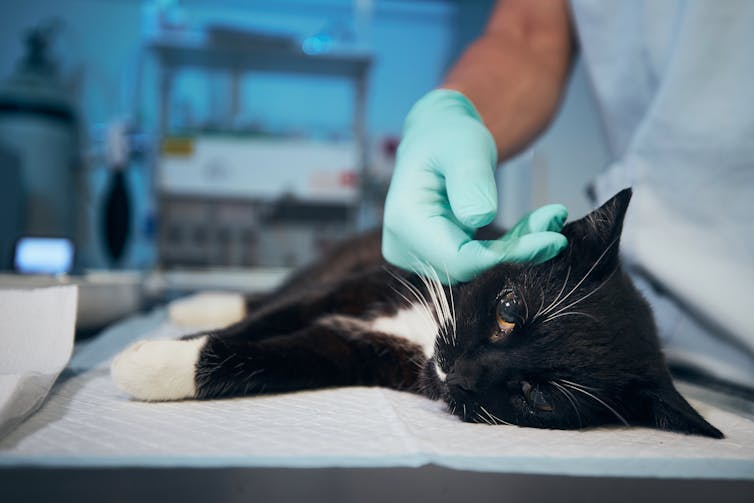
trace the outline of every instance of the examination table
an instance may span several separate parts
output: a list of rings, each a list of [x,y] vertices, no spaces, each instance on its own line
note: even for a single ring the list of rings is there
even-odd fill
[[[40,409],[0,440],[0,501],[114,501],[233,500],[256,501],[616,501],[754,501],[754,423],[749,402],[742,400],[743,412],[698,387],[680,387],[701,413],[727,436],[717,440],[638,428],[601,428],[584,431],[560,431],[464,423],[444,411],[443,404],[406,393],[377,388],[349,388],[225,400],[148,403],[133,401],[115,387],[109,376],[110,359],[134,340],[146,338],[174,338],[187,332],[169,322],[164,307],[129,318],[76,345],[72,357]]]

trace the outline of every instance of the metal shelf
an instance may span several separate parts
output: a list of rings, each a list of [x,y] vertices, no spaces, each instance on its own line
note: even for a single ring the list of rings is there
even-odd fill
[[[231,118],[241,110],[240,81],[244,74],[254,72],[270,72],[329,76],[345,78],[353,83],[355,90],[354,114],[352,128],[360,153],[361,174],[366,174],[367,152],[366,123],[366,102],[368,77],[373,59],[371,53],[362,51],[335,51],[318,54],[307,54],[293,44],[286,45],[244,42],[235,44],[213,41],[211,37],[158,38],[149,42],[147,47],[156,57],[160,71],[159,102],[160,109],[158,129],[159,139],[164,138],[167,131],[170,97],[175,75],[179,70],[190,68],[225,71],[229,73],[232,79],[231,98]]]
[[[333,77],[347,79],[354,87],[354,107],[352,121],[352,130],[357,153],[356,168],[360,174],[359,199],[356,204],[348,202],[345,222],[351,222],[344,229],[358,227],[365,221],[363,215],[371,213],[373,189],[368,179],[367,162],[366,106],[368,77],[373,60],[371,53],[360,51],[331,51],[319,54],[307,54],[291,40],[283,39],[271,40],[242,33],[214,33],[210,31],[209,35],[168,37],[153,39],[147,43],[147,49],[154,57],[158,65],[159,90],[158,142],[161,146],[168,133],[170,96],[178,72],[185,69],[195,69],[226,73],[231,77],[230,108],[227,126],[230,131],[242,108],[241,97],[241,83],[244,76],[253,73],[269,72]],[[153,185],[157,191],[156,206],[168,214],[176,203],[175,198],[160,189],[158,167]],[[297,250],[299,241],[326,239],[328,233],[316,226],[311,228],[315,236],[292,234],[287,238]],[[169,250],[176,251],[167,243],[167,234],[158,238],[158,260],[170,262]],[[256,248],[248,244],[241,248],[250,253],[256,250],[262,257],[266,249],[260,243]],[[218,221],[206,228],[220,233]],[[228,266],[247,263],[237,257]],[[204,208],[201,200],[194,198],[198,209]],[[256,203],[249,201],[247,210],[253,210]],[[316,243],[307,242],[305,249],[315,247]],[[209,252],[201,257],[208,260],[214,256]],[[333,230],[333,236],[340,235]],[[240,246],[234,241],[236,248]]]
[[[223,43],[214,43],[207,41],[189,40],[154,40],[148,46],[158,57],[165,68],[195,67],[241,71],[264,71],[298,73],[336,76],[357,79],[365,78],[372,62],[372,56],[369,52],[353,51],[328,52],[321,54],[307,54],[297,47],[256,46],[249,44],[233,46]]]

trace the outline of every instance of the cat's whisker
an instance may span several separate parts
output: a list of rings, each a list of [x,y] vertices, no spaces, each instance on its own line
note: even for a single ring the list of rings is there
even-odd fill
[[[542,311],[544,305],[545,297],[543,288],[540,285],[540,304],[537,311],[532,319],[532,321],[536,321],[539,317]]]
[[[493,416],[495,415],[492,416],[498,421],[498,424],[509,425],[509,426],[513,425],[513,424],[504,420],[503,420],[497,416]]]
[[[435,269],[425,262],[420,262],[430,284],[432,290],[431,294],[436,301],[442,315],[443,322],[445,323],[449,322],[451,317],[450,312],[450,308],[448,304],[442,284]]]
[[[511,423],[505,421],[491,413],[483,406],[479,405],[480,409],[492,420],[492,424],[500,424],[511,425]]]
[[[455,310],[454,309],[453,316],[453,320],[452,324],[453,330],[453,342],[454,346],[456,345],[457,341],[457,322]]]
[[[419,303],[426,307],[428,304],[427,299],[425,299],[420,290],[410,283],[404,278],[385,267],[384,269],[394,278],[410,292]],[[413,302],[407,299],[410,306]],[[403,296],[404,300],[407,297]]]
[[[264,369],[259,369],[254,371],[244,378],[248,381],[251,381],[254,377],[264,372]]]
[[[605,249],[586,273],[578,283],[570,290],[568,294],[551,307],[549,307],[541,314],[545,315],[547,314],[564,302],[578,289],[594,270],[601,261],[612,247],[618,240],[618,236],[616,236]]]
[[[455,321],[442,284],[435,269],[425,262],[415,257],[416,265],[421,268],[421,272],[414,270],[417,274],[427,290],[433,305],[437,314],[437,322],[443,334],[443,339],[450,344],[447,335],[449,325],[454,329],[451,335],[453,339],[453,344],[455,344]]]
[[[453,400],[449,398],[448,401],[449,410],[452,415],[456,415],[458,408],[458,404]]]
[[[423,272],[425,271],[419,271],[413,268],[418,277],[424,286],[429,296],[430,304],[434,307],[435,319],[436,323],[441,327],[443,324],[444,313],[441,306],[436,296],[436,292],[428,277]],[[417,265],[424,269],[423,264],[417,260]]]
[[[437,273],[435,269],[426,264],[425,265],[427,270],[431,273],[432,283],[436,293],[441,305],[443,313],[443,317],[445,321],[450,321],[450,308],[441,282]]]
[[[407,288],[408,291],[412,293],[416,300],[420,302],[421,304],[426,305],[426,301],[423,297],[418,289],[408,282],[408,281],[392,271],[387,267],[383,266],[384,270],[402,285]],[[407,298],[397,289],[393,287],[392,289],[401,295],[402,298],[407,301],[410,306],[414,302]]]
[[[475,416],[479,419],[486,424],[491,425],[493,425],[492,424],[489,419],[488,419],[480,414],[479,412],[475,412]]]
[[[547,317],[546,321],[551,319],[560,313],[566,310],[588,298],[595,293],[601,289],[612,277],[615,272],[614,269],[602,283],[592,290],[580,298],[573,302],[561,308]]]
[[[543,289],[542,284],[550,284],[552,274],[554,268],[550,266],[548,273],[546,281],[539,281],[540,299],[540,304],[532,320],[532,321],[536,321],[539,317],[543,311],[545,300],[545,294]],[[564,290],[566,284],[564,281],[564,285],[560,291]],[[570,275],[570,269],[567,274]],[[559,294],[555,299],[557,300]],[[567,282],[567,276],[566,279]]]
[[[493,418],[492,414],[489,413],[484,407],[480,405],[479,407],[482,412],[489,418],[488,424],[493,425],[497,424],[495,420]]]
[[[603,400],[594,394],[571,383],[567,381],[560,379],[560,382],[565,386],[575,391],[577,391],[590,397],[602,405],[610,411],[614,415],[626,426],[630,426],[627,420],[621,415],[612,407]]]
[[[391,285],[390,284],[390,288],[396,293],[406,302],[406,306],[410,306],[413,302],[408,298],[399,290]]]
[[[388,267],[383,267],[386,271],[412,294],[423,310],[424,314],[429,322],[433,324],[437,322],[435,314],[434,316],[426,298],[422,295],[421,291],[405,279],[392,271]],[[410,301],[400,292],[397,289],[393,288],[401,297],[407,301],[409,305],[414,303]]]
[[[456,327],[455,308],[452,296],[452,287],[448,286],[451,298],[449,304],[448,300],[448,296],[436,270],[434,268],[427,266],[431,272],[434,279],[434,284],[437,290],[438,297],[441,299],[444,312],[445,323],[450,325],[452,329],[451,337],[452,336],[454,345],[455,345]],[[449,276],[446,268],[446,274],[449,283]]]
[[[547,314],[554,305],[558,302],[566,287],[571,273],[571,265],[569,265],[567,271],[562,287],[558,294],[552,302],[544,310],[537,313],[535,319],[541,315]]]
[[[421,297],[415,292],[413,292],[421,308],[424,315],[430,323],[434,323],[435,321],[430,311],[430,309],[425,299]],[[396,293],[405,301],[407,306],[411,306],[415,303],[412,301],[396,288],[391,285],[390,288]],[[402,283],[408,287],[412,285],[404,283]],[[445,338],[441,332],[440,335],[444,340]],[[400,281],[401,281],[401,278],[395,278]]]
[[[595,317],[586,313],[578,311],[568,311],[570,312],[561,313],[549,316],[541,322],[542,324],[547,323],[551,321],[560,317],[571,315],[579,315],[587,317],[591,319],[596,322],[599,321]]]
[[[452,324],[453,328],[453,345],[455,345],[457,333],[456,326],[456,304],[453,298],[453,286],[450,282],[450,274],[447,267],[445,267],[445,277],[448,281],[448,293],[450,296],[450,320]]]
[[[579,423],[579,428],[583,427],[583,424],[580,412],[576,403],[576,398],[570,391],[560,384],[554,381],[550,381],[548,382],[557,388],[567,399],[570,403],[576,413]]]
[[[412,269],[422,283],[429,298],[428,300],[420,289],[411,284],[405,279],[386,269],[394,278],[407,288],[422,306],[428,320],[432,323],[437,325],[439,337],[448,345],[456,345],[456,324],[454,303],[452,310],[448,300],[445,291],[437,273],[433,268],[424,262],[415,257],[415,265]],[[452,332],[448,333],[451,327]],[[401,296],[406,300],[405,296]]]
[[[561,378],[557,380],[564,384],[569,384],[569,385],[597,392],[602,391],[598,388],[592,387],[571,381],[566,379]]]

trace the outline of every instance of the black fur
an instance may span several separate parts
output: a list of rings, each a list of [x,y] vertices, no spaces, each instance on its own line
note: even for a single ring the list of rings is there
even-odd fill
[[[197,398],[276,393],[315,388],[356,385],[381,386],[418,393],[447,402],[450,412],[467,421],[567,429],[610,424],[642,425],[679,432],[721,438],[723,434],[707,422],[676,392],[662,357],[650,308],[621,269],[618,249],[623,219],[632,193],[627,188],[586,218],[567,224],[563,231],[570,244],[558,257],[543,264],[500,264],[468,283],[443,290],[454,301],[455,333],[445,319],[432,357],[427,359],[418,345],[401,338],[372,331],[369,320],[398,312],[412,297],[411,288],[427,298],[429,290],[417,275],[390,266],[381,259],[379,233],[365,235],[349,242],[318,263],[294,276],[281,288],[253,304],[254,309],[243,322],[211,334],[196,367]],[[502,332],[495,313],[502,296],[516,301],[515,328]],[[445,383],[438,377],[436,364],[447,376]]]

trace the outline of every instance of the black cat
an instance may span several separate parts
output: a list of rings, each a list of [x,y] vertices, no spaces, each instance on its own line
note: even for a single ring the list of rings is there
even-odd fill
[[[570,244],[559,256],[543,264],[499,264],[468,283],[445,287],[431,268],[418,266],[421,276],[386,265],[380,254],[379,234],[372,233],[350,241],[313,266],[300,272],[278,289],[254,305],[246,319],[226,329],[196,335],[182,340],[139,342],[126,350],[113,361],[112,374],[117,385],[139,400],[204,399],[341,386],[381,386],[420,394],[447,402],[449,411],[464,421],[566,429],[612,424],[637,425],[719,438],[724,435],[706,421],[676,392],[664,362],[650,308],[621,269],[618,250],[623,219],[632,193],[628,188],[583,219],[567,224],[562,231]]]

